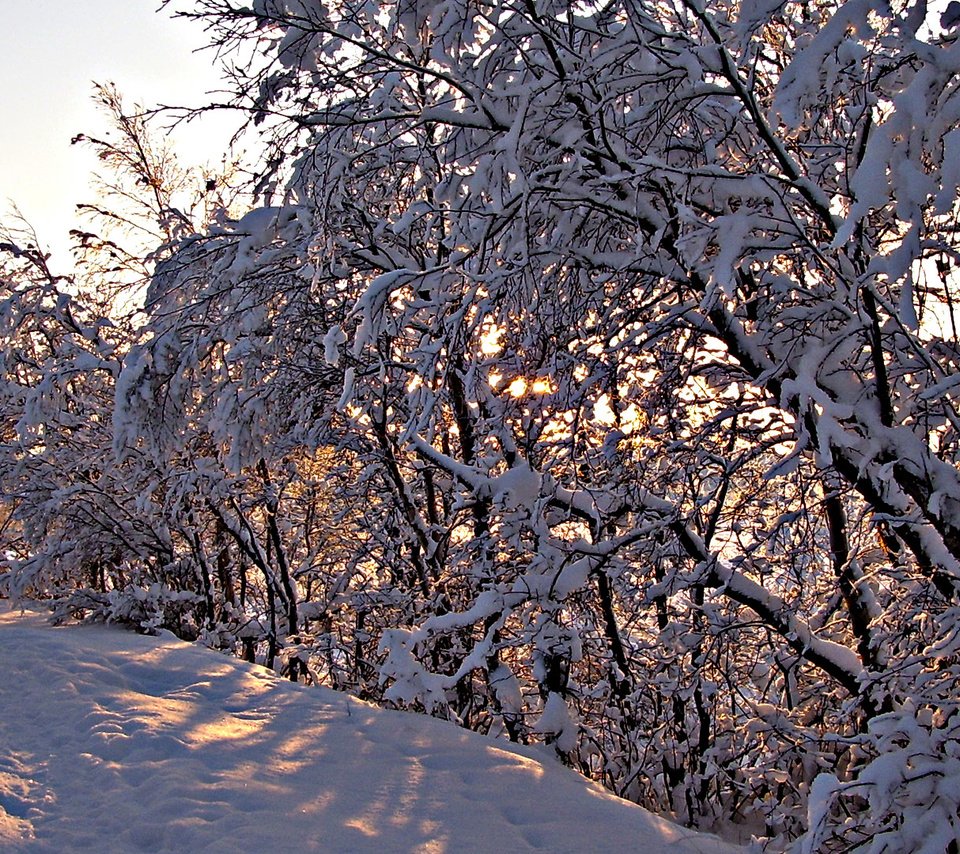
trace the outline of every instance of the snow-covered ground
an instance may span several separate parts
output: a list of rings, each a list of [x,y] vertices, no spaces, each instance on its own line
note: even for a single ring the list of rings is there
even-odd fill
[[[444,722],[410,714],[380,710],[328,690],[292,685],[263,670],[168,637],[143,637],[111,627],[48,627],[40,615],[1,611],[0,620],[0,850],[7,852],[350,852],[637,852],[644,854],[730,854],[739,850],[673,825],[613,797],[534,750],[497,744]]]

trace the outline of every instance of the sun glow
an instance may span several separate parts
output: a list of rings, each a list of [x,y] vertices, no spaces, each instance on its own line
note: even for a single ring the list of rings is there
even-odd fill
[[[529,380],[523,376],[515,377],[506,387],[507,392],[514,398],[520,398],[528,395],[545,395],[555,392],[555,385],[551,377],[540,377]],[[498,383],[500,379],[498,376]]]
[[[503,345],[502,340],[505,330],[501,327],[492,325],[485,329],[480,337],[480,351],[483,356],[495,356],[499,354],[503,351]]]
[[[511,381],[507,387],[507,391],[512,397],[517,398],[524,396],[528,388],[528,384],[526,379],[522,377],[516,377]]]

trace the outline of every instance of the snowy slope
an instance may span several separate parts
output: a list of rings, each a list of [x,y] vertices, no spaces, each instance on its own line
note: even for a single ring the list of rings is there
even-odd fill
[[[330,691],[287,684],[264,670],[167,637],[147,638],[107,627],[47,627],[40,616],[2,612],[0,622],[0,850],[7,852],[353,852],[641,852],[645,854],[725,854],[739,850],[675,826],[613,797],[530,749],[512,750],[438,720],[376,709]]]

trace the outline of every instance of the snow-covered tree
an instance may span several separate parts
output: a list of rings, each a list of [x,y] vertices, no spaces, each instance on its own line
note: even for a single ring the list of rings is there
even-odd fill
[[[0,307],[0,357],[3,367],[2,404],[4,427],[0,456],[0,477],[12,524],[4,534],[5,591],[16,596],[31,595],[58,600],[68,609],[90,610],[134,623],[153,615],[141,596],[135,602],[119,603],[131,587],[143,591],[142,580],[152,575],[155,583],[166,575],[176,561],[169,531],[138,498],[139,474],[135,467],[113,464],[111,427],[114,383],[121,370],[124,335],[103,316],[102,306],[90,305],[73,293],[72,283],[51,274],[46,257],[32,244],[3,243],[4,261]],[[177,591],[188,601],[194,600],[193,584]]]
[[[192,563],[207,619],[231,599],[229,636],[338,685],[520,739],[552,743],[560,758],[629,797],[702,827],[750,821],[776,845],[801,835],[812,850],[945,851],[960,839],[954,771],[960,534],[955,280],[960,149],[960,50],[949,14],[938,28],[924,2],[650,2],[267,0],[199,0],[181,13],[200,20],[234,61],[235,104],[260,131],[266,152],[249,213],[223,210],[161,257],[146,297],[147,320],[117,379],[112,441],[121,466],[138,457],[163,475],[146,493]],[[227,592],[253,566],[256,594],[248,603]]]
[[[164,626],[191,637],[214,624],[214,592],[203,563],[191,508],[178,505],[169,488],[170,474],[139,448],[125,448],[121,460],[114,452],[118,422],[114,416],[116,383],[136,333],[137,291],[168,243],[179,233],[191,233],[206,224],[202,215],[210,204],[208,182],[175,167],[170,150],[153,142],[139,108],[128,114],[119,95],[113,87],[97,87],[96,98],[112,127],[111,139],[78,137],[92,146],[109,171],[101,176],[97,203],[79,206],[88,215],[83,228],[74,230],[77,272],[69,276],[56,275],[35,234],[24,224],[3,233],[0,314],[0,358],[3,364],[3,432],[0,447],[0,481],[8,515],[3,537],[5,593],[52,598],[58,616],[76,612],[100,619],[121,620],[143,629]],[[195,221],[173,206],[199,188],[200,194]]]

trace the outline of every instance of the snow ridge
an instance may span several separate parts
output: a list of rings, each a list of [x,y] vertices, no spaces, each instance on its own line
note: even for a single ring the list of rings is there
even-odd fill
[[[153,639],[108,627],[48,627],[39,615],[0,613],[0,654],[9,667],[0,685],[0,849],[11,852],[258,852],[293,843],[298,851],[330,852],[643,851],[647,854],[733,854],[738,849],[672,824],[603,791],[534,748],[506,747],[443,721],[379,709],[325,689],[293,685],[266,671],[182,642],[167,633]]]

